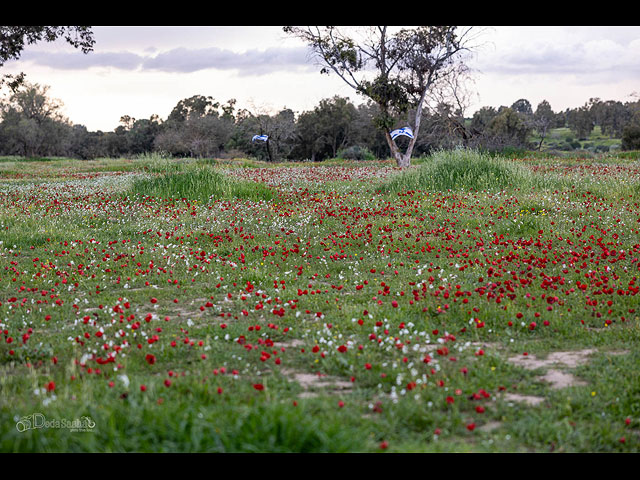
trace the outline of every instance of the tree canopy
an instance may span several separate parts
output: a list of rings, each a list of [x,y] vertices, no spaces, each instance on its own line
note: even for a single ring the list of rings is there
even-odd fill
[[[18,60],[25,46],[43,41],[50,42],[62,38],[74,47],[80,49],[85,54],[93,50],[94,40],[92,31],[89,26],[0,26],[0,68],[7,60]],[[6,74],[0,77],[0,87],[6,83],[14,92],[24,81],[24,72],[17,75]]]
[[[383,131],[392,156],[400,167],[409,166],[411,154],[418,136],[426,96],[442,79],[460,72],[457,67],[462,61],[461,54],[469,48],[467,44],[470,29],[460,31],[456,26],[423,26],[395,31],[386,26],[364,27],[346,32],[333,26],[317,27],[302,27],[286,26],[284,31],[306,42],[322,62],[321,73],[334,72],[349,86],[375,103],[379,110],[375,120],[376,126]],[[406,151],[402,153],[390,135],[390,131],[409,110],[413,112],[412,126],[414,137],[408,144]]]

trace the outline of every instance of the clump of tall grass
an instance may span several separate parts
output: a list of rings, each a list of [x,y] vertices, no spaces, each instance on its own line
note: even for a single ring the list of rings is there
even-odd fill
[[[570,188],[570,183],[561,177],[547,174],[543,175],[535,173],[523,165],[499,156],[493,156],[488,153],[475,150],[462,149],[438,150],[422,160],[419,166],[392,177],[380,185],[380,189],[384,192],[390,192],[411,190],[438,191],[456,190],[477,191],[498,191],[513,187],[524,189],[545,189]]]
[[[153,176],[135,180],[127,192],[128,195],[138,195],[177,199],[185,198],[194,201],[205,203],[218,200],[230,200],[236,198],[246,199],[256,201],[273,199],[276,193],[264,184],[231,178],[226,176],[208,165],[179,163],[157,159],[149,169]]]
[[[142,166],[143,170],[154,173],[166,174],[172,172],[179,172],[185,162],[183,159],[175,159],[168,155],[162,152],[146,152],[136,156],[135,161],[138,165]]]

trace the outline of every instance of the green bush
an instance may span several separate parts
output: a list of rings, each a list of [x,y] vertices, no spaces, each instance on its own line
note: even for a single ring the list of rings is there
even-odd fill
[[[351,146],[344,149],[339,150],[337,156],[338,158],[348,160],[375,160],[376,158],[374,154],[365,147],[355,146]]]
[[[635,122],[626,126],[623,131],[621,149],[624,150],[636,150],[640,149],[640,123]]]

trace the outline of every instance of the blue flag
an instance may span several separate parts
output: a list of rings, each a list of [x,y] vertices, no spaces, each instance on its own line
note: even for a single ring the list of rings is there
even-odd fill
[[[403,135],[413,139],[414,137],[412,130],[410,127],[402,127],[404,128],[397,129],[391,132],[390,133],[392,140],[394,140],[399,136]]]
[[[268,135],[254,135],[252,138],[252,142],[254,142],[257,140],[264,141],[266,142],[268,138]]]

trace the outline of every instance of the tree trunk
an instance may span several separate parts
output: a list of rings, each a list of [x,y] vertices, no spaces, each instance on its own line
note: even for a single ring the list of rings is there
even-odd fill
[[[541,134],[539,131],[541,138],[538,147],[538,151],[541,151],[541,148],[545,138],[546,138],[546,134],[547,128],[545,127]]]
[[[400,158],[397,161],[397,165],[401,168],[405,168],[409,167],[411,162],[410,161],[411,157],[410,153],[404,153],[406,154],[401,154]]]
[[[395,159],[398,167],[402,168],[406,168],[410,166],[412,152],[419,134],[424,101],[428,90],[431,84],[431,79],[429,79],[425,88],[417,105],[415,116],[413,132],[413,137],[410,141],[406,151],[403,155],[395,143],[395,142],[391,137],[389,132],[385,130],[385,137],[390,148],[392,155]]]
[[[271,163],[273,160],[270,145],[269,138],[267,138],[266,142],[266,146],[268,157],[268,161]]]
[[[385,138],[389,147],[392,156],[396,161],[397,167],[402,167],[403,162],[402,155],[394,141],[391,137],[389,132],[385,130]]]
[[[410,166],[411,150],[412,145],[410,145],[406,152],[403,154],[398,147],[395,142],[391,137],[389,132],[385,132],[385,136],[393,158],[395,159],[397,166],[401,168],[405,168]]]

